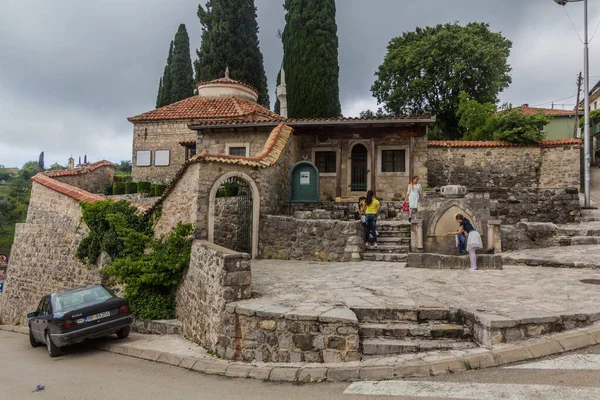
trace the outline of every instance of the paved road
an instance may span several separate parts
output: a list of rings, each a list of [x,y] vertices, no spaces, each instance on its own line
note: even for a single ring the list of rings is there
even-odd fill
[[[76,400],[117,399],[121,400],[154,399],[251,400],[278,399],[387,400],[391,398],[406,400],[478,399],[553,400],[597,400],[600,396],[600,346],[595,347],[543,363],[526,364],[518,368],[502,368],[467,372],[419,380],[345,384],[341,383],[328,383],[308,385],[277,384],[251,380],[229,379],[204,375],[165,365],[94,350],[84,344],[68,350],[63,357],[50,359],[43,348],[31,348],[25,335],[0,331],[0,399],[57,399]],[[31,393],[37,384],[44,384],[47,388],[39,393]]]

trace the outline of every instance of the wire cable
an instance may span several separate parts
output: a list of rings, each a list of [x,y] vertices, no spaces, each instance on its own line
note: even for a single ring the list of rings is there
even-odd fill
[[[579,39],[582,44],[584,44],[584,43],[575,25],[568,12],[567,7],[562,7],[569,20]]]

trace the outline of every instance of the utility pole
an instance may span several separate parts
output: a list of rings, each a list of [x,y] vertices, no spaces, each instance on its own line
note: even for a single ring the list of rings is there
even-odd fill
[[[573,138],[577,138],[577,131],[579,124],[579,108],[580,98],[581,86],[583,82],[583,79],[581,71],[577,79],[577,101],[575,107],[575,120],[574,127]]]

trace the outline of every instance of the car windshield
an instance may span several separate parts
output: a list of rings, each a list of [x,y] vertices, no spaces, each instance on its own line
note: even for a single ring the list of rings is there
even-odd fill
[[[102,302],[114,297],[108,290],[101,286],[96,286],[59,294],[53,298],[53,308],[54,312],[61,312]]]

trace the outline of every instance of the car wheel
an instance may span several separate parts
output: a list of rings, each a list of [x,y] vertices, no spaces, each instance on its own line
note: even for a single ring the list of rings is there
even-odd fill
[[[130,332],[130,326],[126,326],[128,327],[121,328],[118,332],[117,330],[117,335],[119,339],[124,339],[128,337]]]
[[[45,336],[46,340],[47,347],[50,357],[56,357],[61,355],[63,350],[59,347],[55,346],[51,339],[49,332],[46,332]]]
[[[29,328],[29,337],[30,343],[32,347],[36,347],[40,346],[40,343],[36,341],[32,333],[31,328]]]

